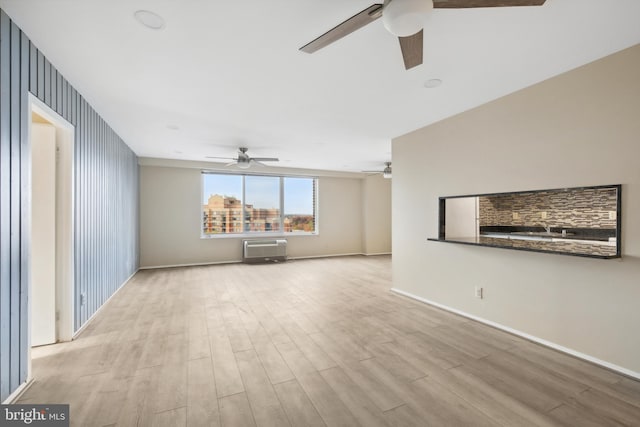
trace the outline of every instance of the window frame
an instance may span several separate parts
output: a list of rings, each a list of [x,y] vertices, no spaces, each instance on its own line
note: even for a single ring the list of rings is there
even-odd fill
[[[306,236],[315,236],[319,235],[319,224],[318,215],[319,197],[318,192],[319,184],[319,180],[317,176],[302,175],[296,174],[278,174],[245,172],[241,173],[233,172],[224,172],[213,170],[201,170],[200,189],[200,208],[199,212],[200,222],[200,238],[203,239],[269,237]],[[268,177],[275,177],[279,178],[279,207],[280,211],[279,220],[280,226],[278,231],[266,231],[256,232],[248,231],[244,226],[244,219],[242,221],[243,227],[243,232],[239,233],[219,233],[205,234],[203,228],[203,223],[204,181],[206,175],[228,175],[241,177],[242,218],[244,218],[246,201],[245,198],[246,188],[245,179],[247,176]],[[284,232],[285,206],[285,196],[284,191],[286,178],[294,178],[311,179],[313,183],[313,197],[314,195],[313,205],[314,231],[310,232],[297,230],[289,232]]]

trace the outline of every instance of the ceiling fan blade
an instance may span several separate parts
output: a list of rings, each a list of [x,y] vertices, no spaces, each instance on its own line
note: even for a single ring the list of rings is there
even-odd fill
[[[256,157],[255,158],[254,156],[251,160],[259,162],[272,161],[276,162],[280,160],[277,158]]]
[[[307,53],[312,53],[359,29],[381,17],[382,15],[383,4],[373,4],[325,33],[299,49],[300,50]]]
[[[423,30],[420,30],[419,32],[413,35],[405,37],[398,37],[404,61],[405,69],[408,70],[423,63]]]
[[[546,0],[433,0],[434,8],[469,8],[492,7],[501,7],[524,6],[540,6],[544,4]]]
[[[205,156],[205,158],[211,159],[215,159],[230,160],[237,160],[236,158],[222,157],[209,156]]]

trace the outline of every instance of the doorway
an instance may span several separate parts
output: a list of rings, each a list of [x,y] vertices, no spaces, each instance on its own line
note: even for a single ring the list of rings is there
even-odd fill
[[[28,220],[30,224],[30,249],[29,324],[30,348],[65,341],[69,341],[73,338],[74,326],[73,234],[73,159],[74,127],[33,95],[29,95],[29,99],[30,191]]]

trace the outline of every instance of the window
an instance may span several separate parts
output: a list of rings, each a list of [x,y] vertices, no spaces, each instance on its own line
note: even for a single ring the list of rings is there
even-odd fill
[[[316,224],[316,179],[305,177],[286,177],[274,176],[221,174],[202,172],[203,181],[202,230],[202,236],[262,233],[315,233],[317,229]]]
[[[315,232],[315,180],[307,178],[296,178],[284,177],[284,230],[291,232],[297,231],[308,232]]]
[[[242,183],[242,176],[214,174],[208,174],[206,179],[203,180],[203,193],[204,197],[203,204],[203,220],[202,231],[204,235],[231,233],[243,233],[243,228],[241,219],[242,217],[242,196],[243,192]]]
[[[246,200],[245,207],[245,230],[249,232],[261,232],[280,231],[281,216],[280,201],[280,177],[270,176],[245,176],[244,179]]]

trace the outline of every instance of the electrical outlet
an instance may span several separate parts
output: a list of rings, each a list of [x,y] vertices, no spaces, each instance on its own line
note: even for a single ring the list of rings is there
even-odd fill
[[[512,217],[514,220],[518,220],[520,217],[518,212],[513,212]]]
[[[541,214],[541,219],[547,219],[547,213],[546,211],[542,211]]]
[[[617,219],[617,215],[616,211],[609,211],[609,219],[611,220],[615,220]]]
[[[80,296],[80,304],[81,306],[85,305],[86,301],[86,295],[83,293],[81,293]]]
[[[483,288],[479,286],[476,286],[475,289],[475,296],[480,299],[483,299]]]

